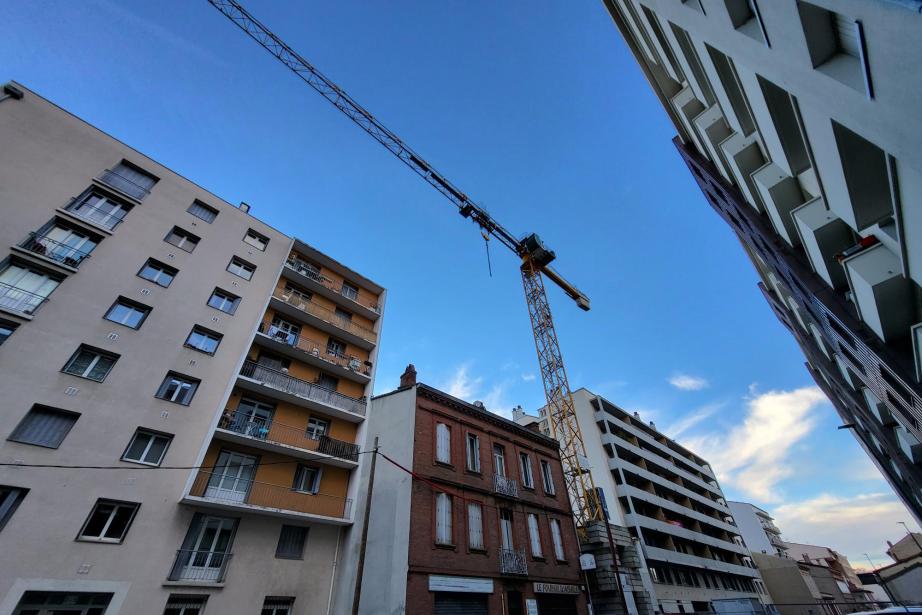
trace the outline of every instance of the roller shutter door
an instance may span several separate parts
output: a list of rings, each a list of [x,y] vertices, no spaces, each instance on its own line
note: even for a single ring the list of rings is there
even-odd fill
[[[488,611],[487,594],[438,592],[435,595],[434,615],[487,615]]]
[[[570,595],[540,595],[536,596],[539,615],[577,615],[576,602],[576,596]]]

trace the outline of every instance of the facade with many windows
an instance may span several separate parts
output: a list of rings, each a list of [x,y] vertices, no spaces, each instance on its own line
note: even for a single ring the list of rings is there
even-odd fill
[[[303,242],[282,233],[69,114],[20,85],[8,84],[0,103],[0,246],[0,390],[4,391],[0,456],[9,465],[0,471],[0,613],[164,614],[245,613],[288,615],[328,612],[335,588],[334,568],[347,530],[353,524],[359,464],[385,295],[380,286]]]
[[[808,370],[835,407],[844,422],[916,519],[922,523],[922,292],[922,240],[919,236],[922,208],[922,131],[917,108],[922,89],[922,70],[907,60],[919,51],[921,18],[918,1],[808,0],[605,0],[605,4],[679,134],[674,143],[712,207],[736,234],[761,278],[760,289],[780,321],[790,330],[806,356]]]

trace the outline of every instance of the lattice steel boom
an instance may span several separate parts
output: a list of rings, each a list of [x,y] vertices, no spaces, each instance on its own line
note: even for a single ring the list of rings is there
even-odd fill
[[[293,72],[385,147],[455,205],[461,215],[472,220],[486,233],[498,240],[520,257],[523,283],[547,400],[549,422],[553,436],[560,441],[565,477],[577,527],[583,527],[590,521],[605,520],[591,476],[579,461],[585,457],[584,443],[577,423],[571,394],[542,278],[546,277],[560,287],[582,310],[590,310],[589,298],[547,265],[556,258],[554,252],[546,249],[535,233],[520,239],[510,232],[382,124],[369,112],[248,12],[235,0],[207,0],[211,4]]]

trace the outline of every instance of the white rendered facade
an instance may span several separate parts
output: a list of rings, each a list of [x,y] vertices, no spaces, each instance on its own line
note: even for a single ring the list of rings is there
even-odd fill
[[[787,558],[787,545],[781,538],[781,531],[774,523],[773,518],[764,510],[750,503],[730,501],[729,506],[737,526],[748,549],[753,553],[763,553]]]

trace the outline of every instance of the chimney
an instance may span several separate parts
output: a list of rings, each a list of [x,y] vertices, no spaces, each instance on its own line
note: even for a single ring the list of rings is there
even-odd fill
[[[417,385],[417,372],[413,364],[409,364],[400,378],[399,389],[408,388]]]
[[[239,206],[239,209],[245,213],[248,213],[250,210],[250,205],[245,202],[241,202]]]
[[[638,419],[640,418],[639,412],[635,411],[634,413],[633,411],[633,416]]]
[[[656,428],[655,423],[652,421],[650,421],[649,424],[650,427],[655,430]]]
[[[514,421],[525,417],[525,412],[521,405],[517,405],[517,406],[513,408],[512,412]]]
[[[486,409],[484,404],[481,400],[477,400],[473,402],[473,405],[478,408],[484,410]]]

